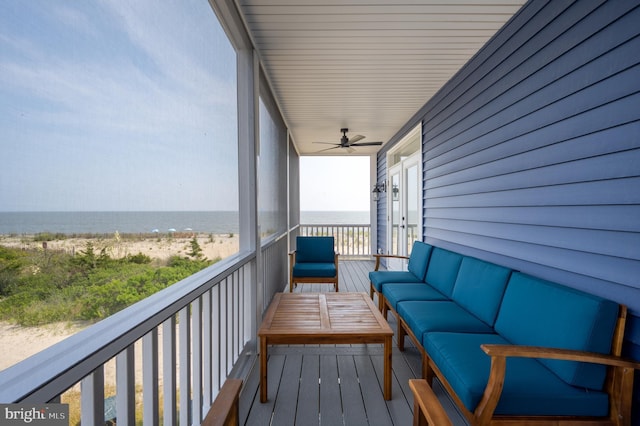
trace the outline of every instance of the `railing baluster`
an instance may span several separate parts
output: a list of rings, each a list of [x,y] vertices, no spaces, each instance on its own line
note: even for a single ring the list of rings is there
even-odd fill
[[[119,425],[130,426],[135,425],[135,352],[133,344],[116,356],[116,409],[117,421]]]
[[[191,415],[190,417],[191,406],[190,402],[191,384],[190,377],[191,367],[190,362],[191,358],[190,353],[190,304],[180,310],[178,319],[179,333],[179,381],[180,397],[179,422],[182,426],[190,424]]]
[[[212,360],[213,370],[213,379],[212,386],[214,399],[216,397],[221,386],[220,378],[221,374],[221,335],[220,290],[221,286],[220,284],[212,289],[212,306],[213,310],[212,317],[213,328],[212,343],[212,350],[216,357],[216,359]]]
[[[204,376],[203,385],[203,405],[206,407],[210,406],[213,401],[212,382],[212,362],[213,358],[212,349],[212,320],[211,297],[211,291],[207,291],[202,297],[202,301],[203,341],[203,372]]]
[[[163,331],[163,337],[162,341],[163,351],[163,424],[166,426],[175,426],[177,423],[177,412],[176,405],[177,401],[176,392],[176,327],[176,320],[174,315],[162,323]]]
[[[104,424],[104,365],[101,365],[81,381],[81,424],[92,425]]]
[[[142,369],[143,367],[143,424],[158,424],[159,414],[158,379],[158,333],[157,328],[155,328],[145,335],[142,340],[143,344]]]
[[[200,424],[203,418],[202,375],[202,318],[201,299],[199,298],[192,302],[192,364],[192,420],[193,424]]]

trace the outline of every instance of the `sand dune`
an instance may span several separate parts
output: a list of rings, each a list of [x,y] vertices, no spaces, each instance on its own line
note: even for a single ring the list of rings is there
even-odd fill
[[[86,249],[87,243],[91,242],[96,253],[105,248],[111,257],[117,258],[140,253],[147,255],[157,262],[163,262],[173,255],[186,256],[190,249],[190,243],[193,236],[185,235],[176,236],[129,238],[72,238],[55,241],[50,241],[46,243],[47,250],[62,250],[68,253],[77,253]],[[24,327],[0,321],[0,371],[62,340],[89,325],[81,323],[57,323],[36,327]],[[237,235],[220,235],[198,234],[197,239],[205,257],[211,260],[228,257],[238,251],[239,243]],[[11,247],[29,249],[43,249],[43,242],[34,242],[32,238],[0,236],[0,245]]]

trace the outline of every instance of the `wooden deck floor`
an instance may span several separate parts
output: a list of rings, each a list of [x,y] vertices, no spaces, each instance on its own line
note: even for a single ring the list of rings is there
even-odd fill
[[[406,350],[402,353],[394,345],[392,400],[384,401],[382,392],[383,374],[383,349],[381,344],[355,345],[315,345],[275,346],[269,349],[268,374],[268,403],[259,403],[259,367],[256,363],[244,386],[240,400],[240,414],[241,424],[253,426],[258,425],[324,425],[328,426],[377,425],[411,425],[413,416],[413,398],[408,385],[408,379],[419,377],[421,362],[419,352],[411,344],[410,339],[406,339]],[[368,272],[374,268],[374,261],[348,260],[340,262],[340,292],[369,292]],[[466,424],[442,389],[436,384],[433,388],[456,426]],[[333,291],[332,285],[306,284],[297,286],[296,291],[309,292],[324,292]],[[396,331],[396,320],[390,313],[388,321],[392,329]]]

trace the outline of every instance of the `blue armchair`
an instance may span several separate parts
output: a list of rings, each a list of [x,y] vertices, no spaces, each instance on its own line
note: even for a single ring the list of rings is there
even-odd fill
[[[318,237],[298,236],[296,239],[296,251],[289,253],[290,261],[290,292],[299,283],[323,283],[334,284],[335,291],[338,292],[338,260],[339,254],[334,251],[334,237]]]

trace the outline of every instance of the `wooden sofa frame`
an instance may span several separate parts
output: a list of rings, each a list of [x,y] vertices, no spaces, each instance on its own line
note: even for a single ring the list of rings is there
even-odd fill
[[[203,426],[235,426],[239,425],[239,396],[243,383],[242,379],[227,379],[220,390],[202,423]]]
[[[571,350],[540,347],[512,345],[480,345],[484,352],[491,357],[491,366],[489,378],[482,399],[473,412],[468,410],[456,394],[436,365],[432,361],[406,322],[383,300],[384,307],[391,310],[398,320],[397,342],[399,350],[404,351],[404,335],[409,336],[422,355],[422,375],[426,380],[426,384],[431,385],[434,377],[438,378],[469,423],[474,426],[492,426],[496,425],[513,426],[545,425],[562,426],[576,425],[585,426],[631,426],[634,370],[640,369],[640,363],[621,357],[627,313],[626,306],[620,305],[619,312],[610,355]],[[493,415],[500,398],[506,371],[506,359],[509,357],[544,358],[585,362],[606,365],[608,369],[604,390],[609,396],[610,412],[608,417],[536,416],[503,416]],[[417,398],[416,407],[437,413],[443,410],[438,401],[417,385],[413,398]],[[418,423],[419,413],[414,413],[414,425]],[[427,420],[431,417],[423,415]]]
[[[378,305],[385,319],[390,309],[397,319],[397,345],[400,351],[404,351],[404,336],[408,335],[422,355],[422,377],[426,379],[424,385],[415,382],[412,389],[417,400],[415,404],[416,408],[433,411],[437,414],[414,413],[414,424],[429,424],[429,420],[443,411],[437,399],[423,389],[425,384],[428,388],[437,376],[469,423],[474,426],[513,425],[525,426],[536,425],[630,426],[632,419],[633,385],[635,370],[640,370],[640,362],[621,358],[627,314],[626,306],[620,305],[610,355],[563,349],[515,345],[481,345],[482,350],[491,358],[490,374],[482,399],[473,412],[467,409],[436,365],[430,359],[427,353],[406,322],[385,299],[382,293],[378,293]],[[500,399],[506,371],[506,361],[507,357],[515,357],[556,359],[601,364],[608,367],[604,390],[609,396],[610,413],[608,417],[546,416],[499,416],[493,414]],[[379,270],[381,258],[409,259],[408,256],[381,254],[375,254],[375,271]],[[373,300],[376,291],[370,283],[370,295]]]

